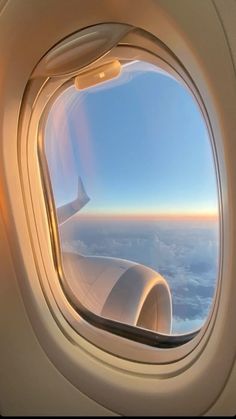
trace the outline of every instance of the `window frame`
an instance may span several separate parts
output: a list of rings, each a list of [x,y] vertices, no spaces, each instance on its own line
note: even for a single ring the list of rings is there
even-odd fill
[[[38,218],[43,218],[44,227],[38,230],[37,234],[42,257],[45,261],[44,268],[48,267],[49,262],[51,266],[50,273],[47,269],[47,285],[44,279],[41,284],[54,318],[59,323],[58,310],[54,310],[56,305],[63,317],[78,334],[99,348],[106,352],[124,359],[147,364],[169,364],[187,357],[192,351],[198,347],[200,353],[210,335],[217,309],[221,283],[222,249],[222,226],[221,193],[217,157],[209,118],[201,96],[191,78],[178,60],[168,49],[149,34],[137,30],[134,33],[130,32],[121,42],[106,55],[105,59],[112,57],[137,57],[141,60],[154,64],[171,74],[187,86],[197,102],[206,124],[211,142],[215,164],[218,190],[219,214],[219,263],[217,285],[211,310],[205,323],[199,332],[183,335],[189,341],[181,346],[163,350],[154,346],[147,346],[145,337],[141,343],[130,339],[130,333],[132,333],[132,326],[124,327],[128,334],[122,334],[123,338],[119,336],[119,323],[108,319],[105,326],[117,327],[118,335],[99,329],[99,337],[97,326],[88,322],[77,313],[74,307],[69,304],[60,288],[63,283],[63,272],[61,262],[58,263],[60,256],[55,211],[50,184],[48,176],[44,176],[44,181],[42,182],[41,172],[46,173],[45,160],[41,158],[37,170],[39,186],[45,201],[40,203],[40,216],[33,185],[29,185],[34,209],[36,225]],[[56,97],[68,86],[73,83],[70,76],[58,78],[36,78],[31,86],[30,92],[33,98],[33,107],[28,116],[30,120],[26,144],[27,156],[28,175],[30,180],[33,167],[39,163],[31,157],[39,145],[39,155],[44,156],[42,151],[44,125],[50,108]],[[149,332],[148,336],[153,335],[154,342],[158,334]],[[48,246],[51,247],[48,258],[45,250]],[[167,342],[160,337],[164,348]],[[55,272],[52,276],[52,261]],[[95,325],[98,320],[95,314]],[[104,324],[102,320],[101,325],[103,329]],[[139,329],[135,328],[135,335]],[[143,329],[139,334],[143,336]],[[58,285],[58,276],[61,280]]]

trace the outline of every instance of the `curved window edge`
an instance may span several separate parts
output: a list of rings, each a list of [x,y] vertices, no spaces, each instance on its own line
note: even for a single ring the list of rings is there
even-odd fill
[[[80,313],[84,318],[87,321],[98,328],[125,338],[131,339],[142,344],[149,345],[158,348],[176,348],[192,341],[191,350],[188,346],[186,353],[181,352],[180,357],[170,357],[170,361],[163,362],[172,362],[185,356],[193,350],[202,338],[208,328],[215,306],[213,303],[211,312],[207,320],[202,328],[191,333],[183,335],[172,336],[160,334],[140,329],[127,325],[122,324],[122,329],[120,329],[120,323],[94,315],[93,313],[88,312],[82,306]],[[51,81],[49,78],[44,84],[39,94],[43,97],[47,97],[48,103],[42,107],[44,114],[51,105],[51,102],[55,100],[55,95],[59,94],[61,90],[65,88],[65,85],[69,85],[70,81],[64,79],[55,81],[51,85]],[[53,241],[55,242],[56,227],[55,218],[55,210],[53,202],[50,198],[51,191],[49,185],[44,183],[45,176],[40,175],[43,185],[45,201],[47,208],[47,214],[49,222],[49,227]],[[54,261],[54,266],[60,279],[63,283],[63,274],[61,264],[58,264],[58,250],[53,249]],[[208,119],[206,109],[196,89],[194,97],[198,97],[197,102],[200,103],[208,129],[210,130],[210,123]],[[38,130],[39,136],[39,155],[42,155],[42,120]],[[214,148],[211,131],[209,132],[213,148],[213,152],[215,163],[217,179],[219,184],[219,176],[217,168],[216,152]],[[50,100],[48,100],[48,95],[44,95],[46,88],[52,89]],[[45,167],[42,158],[40,162],[41,170],[45,171]],[[220,278],[218,278],[218,286],[215,288],[218,295],[220,287]],[[220,229],[222,232],[222,221],[221,212],[219,209],[220,219]],[[220,197],[220,187],[218,183],[219,199],[219,203],[221,202]],[[193,93],[195,87],[193,83],[191,90]],[[219,264],[221,265],[221,250],[220,252]],[[149,52],[153,59],[155,54]],[[103,344],[101,349],[107,350]],[[145,355],[146,362],[151,362],[147,358]],[[69,321],[70,324],[74,326],[74,322]],[[132,46],[126,46],[127,49],[132,48]],[[164,66],[168,64],[163,60]],[[188,85],[193,82],[188,80]],[[65,311],[62,309],[63,314],[65,317]],[[159,62],[162,61],[160,57],[158,57]],[[88,338],[90,342],[97,344]],[[80,334],[87,339],[83,333]],[[114,354],[114,351],[107,351]],[[220,231],[220,241],[222,236]],[[145,351],[149,350],[145,346]],[[38,97],[35,104],[37,105]],[[219,269],[219,277],[220,275],[220,267]],[[214,299],[216,303],[216,295]],[[56,247],[54,242],[53,247]],[[195,337],[198,340],[195,342]],[[120,48],[118,44],[117,49]],[[71,302],[74,309],[73,302]],[[136,359],[134,357],[132,361]],[[80,332],[78,327],[78,332]]]

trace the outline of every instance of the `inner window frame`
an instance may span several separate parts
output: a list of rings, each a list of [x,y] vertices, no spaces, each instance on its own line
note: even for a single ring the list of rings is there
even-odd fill
[[[83,319],[98,330],[104,331],[107,339],[112,333],[112,341],[115,336],[125,338],[134,343],[134,347],[140,346],[136,354],[132,355],[132,361],[155,363],[162,363],[171,362],[184,357],[196,347],[201,340],[209,326],[216,309],[216,303],[220,289],[220,280],[222,249],[221,243],[222,237],[222,222],[221,197],[217,157],[210,123],[205,106],[195,85],[184,70],[181,74],[169,63],[162,57],[158,56],[152,52],[135,47],[120,45],[113,49],[116,54],[125,48],[128,54],[132,55],[132,51],[139,52],[140,59],[155,65],[172,74],[179,80],[181,80],[192,93],[199,106],[205,121],[211,143],[217,180],[219,209],[219,246],[218,277],[216,281],[216,288],[210,312],[202,328],[192,333],[181,335],[181,343],[179,338],[172,335],[166,339],[166,337],[154,332],[142,330],[132,326],[122,324],[122,329],[120,323],[109,319],[104,319],[94,314],[83,308],[78,314],[78,302],[76,302],[77,308],[72,300],[70,303],[77,314],[81,315],[83,310]],[[57,273],[61,288],[65,283],[63,270],[61,260],[60,244],[56,219],[55,207],[50,182],[45,163],[45,158],[43,150],[43,136],[45,124],[49,110],[56,99],[62,92],[66,88],[73,84],[73,79],[69,78],[55,80],[48,79],[43,88],[40,94],[45,97],[44,92],[47,96],[47,102],[40,114],[40,122],[38,128],[38,153],[41,179],[50,231],[54,267]],[[77,332],[97,346],[110,353],[129,359],[130,357],[125,349],[121,351],[110,349],[110,345],[105,342],[101,345],[82,332],[79,323],[73,314],[68,312],[58,300],[58,293],[55,293],[55,298],[61,310],[68,321]],[[159,351],[153,356],[153,349],[161,349],[165,348],[165,355]],[[140,356],[140,347],[143,354]],[[124,339],[122,344],[126,345]],[[116,345],[111,344],[112,348]]]

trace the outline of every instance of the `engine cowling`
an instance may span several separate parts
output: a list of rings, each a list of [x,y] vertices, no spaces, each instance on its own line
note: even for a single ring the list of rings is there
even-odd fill
[[[65,276],[65,282],[66,290],[74,301],[80,302],[88,309],[97,315],[124,323],[166,334],[171,333],[172,317],[172,302],[170,290],[167,281],[157,272],[143,265],[123,259],[93,256],[83,256],[73,253],[63,252],[63,265]]]

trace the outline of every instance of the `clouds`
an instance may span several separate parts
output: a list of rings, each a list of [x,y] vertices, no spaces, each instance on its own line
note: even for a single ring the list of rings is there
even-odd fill
[[[189,331],[193,331],[199,329],[202,325],[202,321],[203,321],[202,317],[197,318],[193,319],[183,319],[178,317],[174,317],[173,319],[172,326],[172,333],[179,334],[188,333]]]
[[[81,254],[114,257],[131,260],[148,266],[161,273],[169,283],[171,290],[173,302],[173,333],[180,333],[190,331],[201,326],[208,314],[213,298],[217,276],[218,252],[218,236],[215,224],[204,225],[186,224],[177,225],[173,222],[166,224],[162,222],[143,223],[121,221],[114,223],[100,220],[96,222],[78,222],[62,228],[61,235],[65,250],[72,250]]]
[[[67,241],[62,241],[62,251],[65,252],[69,252],[77,254],[78,253],[83,255],[87,255],[89,251],[88,248],[85,243],[80,240],[65,240]]]

